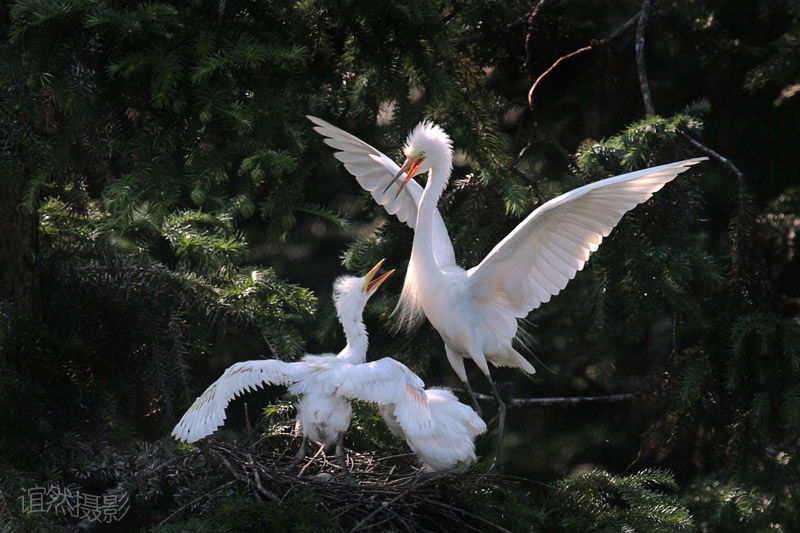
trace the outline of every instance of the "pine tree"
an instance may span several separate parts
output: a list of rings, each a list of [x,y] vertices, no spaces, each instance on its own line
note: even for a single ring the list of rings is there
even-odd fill
[[[343,268],[362,272],[383,257],[402,273],[410,251],[411,233],[362,192],[309,127],[305,114],[322,116],[397,158],[406,133],[422,118],[434,119],[450,133],[458,150],[454,177],[440,205],[462,267],[473,266],[528,213],[556,194],[623,172],[715,151],[712,160],[676,180],[626,217],[565,291],[526,319],[538,381],[525,383],[512,373],[497,372],[510,396],[638,393],[638,404],[565,413],[553,408],[518,415],[509,444],[511,468],[554,483],[526,498],[506,486],[455,491],[460,506],[512,530],[739,530],[796,529],[797,446],[800,424],[796,157],[798,9],[768,1],[656,3],[445,1],[224,1],[16,0],[0,8],[0,456],[0,519],[20,530],[66,526],[51,517],[21,516],[14,506],[18,491],[48,478],[119,491],[152,470],[133,515],[149,526],[225,484],[178,528],[246,527],[248,523],[340,526],[305,492],[292,496],[290,508],[255,501],[249,486],[221,464],[210,472],[196,454],[158,440],[220,364],[260,354],[288,359],[335,344],[341,334],[325,293],[336,274],[308,257],[341,254]],[[454,384],[437,332],[426,326],[409,336],[391,336],[391,311],[403,277],[393,277],[367,311],[372,357],[397,356],[433,384]],[[359,450],[400,446],[377,431],[370,410],[358,413],[363,435],[347,438]],[[636,46],[644,54],[655,113],[643,105]],[[321,297],[294,282],[299,262]],[[302,243],[305,255],[279,263],[258,247],[289,258]],[[186,465],[182,485],[175,486],[171,460]],[[605,469],[562,477],[586,462]],[[647,4],[649,17],[637,38],[638,14]],[[261,436],[244,434],[245,448]]]

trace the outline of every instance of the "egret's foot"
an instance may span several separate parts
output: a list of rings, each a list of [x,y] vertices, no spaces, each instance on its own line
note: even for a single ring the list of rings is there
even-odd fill
[[[345,472],[345,484],[352,487],[356,487],[360,485],[359,484],[351,474],[348,469]]]
[[[477,477],[475,481],[476,484],[482,484],[486,482],[487,478],[491,475],[499,475],[503,473],[504,467],[495,457],[489,469],[485,472]]]
[[[492,474],[502,474],[504,469],[504,465],[500,462],[499,457],[495,457],[489,469],[486,473],[487,475]]]
[[[410,486],[413,488],[414,487],[421,483],[425,483],[436,480],[438,478],[444,478],[454,472],[454,468],[438,471],[421,472],[414,476]]]

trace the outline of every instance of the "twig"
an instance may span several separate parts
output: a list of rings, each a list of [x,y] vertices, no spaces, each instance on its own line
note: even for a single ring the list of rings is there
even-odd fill
[[[596,403],[611,403],[634,400],[639,395],[632,393],[589,397],[561,397],[539,398],[521,398],[511,399],[505,404],[509,407],[523,407],[527,406],[546,407],[551,407],[555,406],[564,407],[574,407],[585,404]],[[476,393],[475,398],[486,401],[495,401],[494,396]]]
[[[592,45],[588,45],[559,58],[534,81],[528,93],[528,103],[530,107],[533,107],[533,95],[536,88],[543,78],[547,76],[551,71],[563,61],[572,57],[579,55],[592,49]]]
[[[647,21],[651,4],[651,0],[643,0],[636,31],[635,54],[639,81],[646,114],[651,115],[655,114],[655,111],[646,71],[645,64],[644,50],[645,38],[645,28]]]
[[[492,527],[504,533],[512,533],[511,531],[499,525],[484,518],[474,514],[462,509],[457,508],[445,503],[437,501],[429,500],[428,502],[436,506],[444,507],[449,509],[455,512],[462,513],[465,515],[478,520],[483,523]]]
[[[407,496],[416,489],[419,489],[434,478],[430,478],[420,482],[415,485],[412,484],[409,488],[399,494],[391,500],[379,504],[378,508],[374,510],[357,523],[355,527],[350,530],[350,533],[354,533],[366,525],[371,518],[383,510],[388,509],[391,505],[395,504],[400,500]]]
[[[527,16],[520,19],[520,22],[524,20],[527,26],[527,31],[525,41],[525,53],[526,57],[524,66],[530,77],[532,78],[533,74],[533,58],[535,57],[531,40],[534,33],[534,29],[536,18],[540,11],[544,6],[547,0],[540,0],[532,9]]]
[[[692,145],[716,160],[736,176],[738,181],[739,195],[746,194],[746,177],[731,160],[723,156],[709,147],[701,143],[685,132],[681,132],[681,135]]]
[[[211,453],[219,459],[226,467],[236,479],[249,486],[251,485],[250,479],[248,477],[237,472],[226,458],[219,453],[212,449]],[[266,490],[261,485],[260,487],[260,481],[256,485],[256,489],[259,493],[273,501],[275,503],[279,503],[279,499],[277,496]]]
[[[528,103],[530,108],[533,109],[533,96],[536,88],[547,75],[559,64],[564,60],[584,53],[598,46],[604,45],[611,41],[622,34],[639,20],[642,11],[639,11],[627,21],[620,26],[605,38],[592,44],[586,46],[561,57],[539,76],[532,85],[528,93]]]
[[[157,525],[159,526],[163,525],[172,519],[184,510],[189,507],[193,505],[203,499],[215,493],[220,491],[229,486],[233,484],[238,480],[234,479],[198,497],[186,504],[182,506],[172,513]]]

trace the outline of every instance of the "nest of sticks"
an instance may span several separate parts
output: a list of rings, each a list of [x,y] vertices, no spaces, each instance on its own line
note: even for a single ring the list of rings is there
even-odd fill
[[[301,440],[289,432],[268,435],[248,447],[207,439],[187,452],[150,470],[139,482],[139,494],[175,494],[172,507],[178,507],[160,522],[166,524],[209,509],[222,497],[236,489],[244,489],[261,501],[284,505],[289,497],[301,492],[313,492],[320,510],[336,520],[343,531],[478,531],[509,531],[493,521],[470,511],[472,501],[509,484],[522,483],[520,479],[479,473],[423,475],[413,453],[357,452],[347,450],[348,467],[359,485],[348,485],[336,457],[321,450],[311,454],[292,470],[288,469]],[[198,496],[197,485],[208,489]]]

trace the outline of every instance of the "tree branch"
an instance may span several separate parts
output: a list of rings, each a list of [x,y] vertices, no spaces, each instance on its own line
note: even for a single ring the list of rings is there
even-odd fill
[[[630,401],[635,399],[640,395],[632,393],[589,397],[561,397],[539,398],[520,398],[512,399],[507,402],[507,407],[524,407],[528,406],[541,407],[575,407],[586,404],[601,403],[615,403],[625,401]],[[478,399],[488,401],[495,401],[494,396],[477,393],[474,395]]]
[[[620,26],[605,38],[561,57],[557,60],[534,81],[528,93],[528,103],[530,108],[533,109],[533,96],[536,88],[547,75],[559,64],[564,60],[579,55],[595,48],[606,44],[621,35],[635,24],[640,19],[641,11],[639,11],[627,21]]]
[[[645,38],[645,29],[651,5],[651,0],[644,0],[639,15],[636,32],[635,53],[637,69],[640,87],[645,108],[646,114],[651,115],[655,114],[655,111],[646,71],[645,64],[644,50]]]
[[[737,177],[738,187],[738,192],[740,197],[744,194],[746,194],[746,177],[741,171],[733,162],[707,146],[701,143],[686,133],[681,132],[681,135],[693,146],[697,148],[719,162],[733,174]]]

